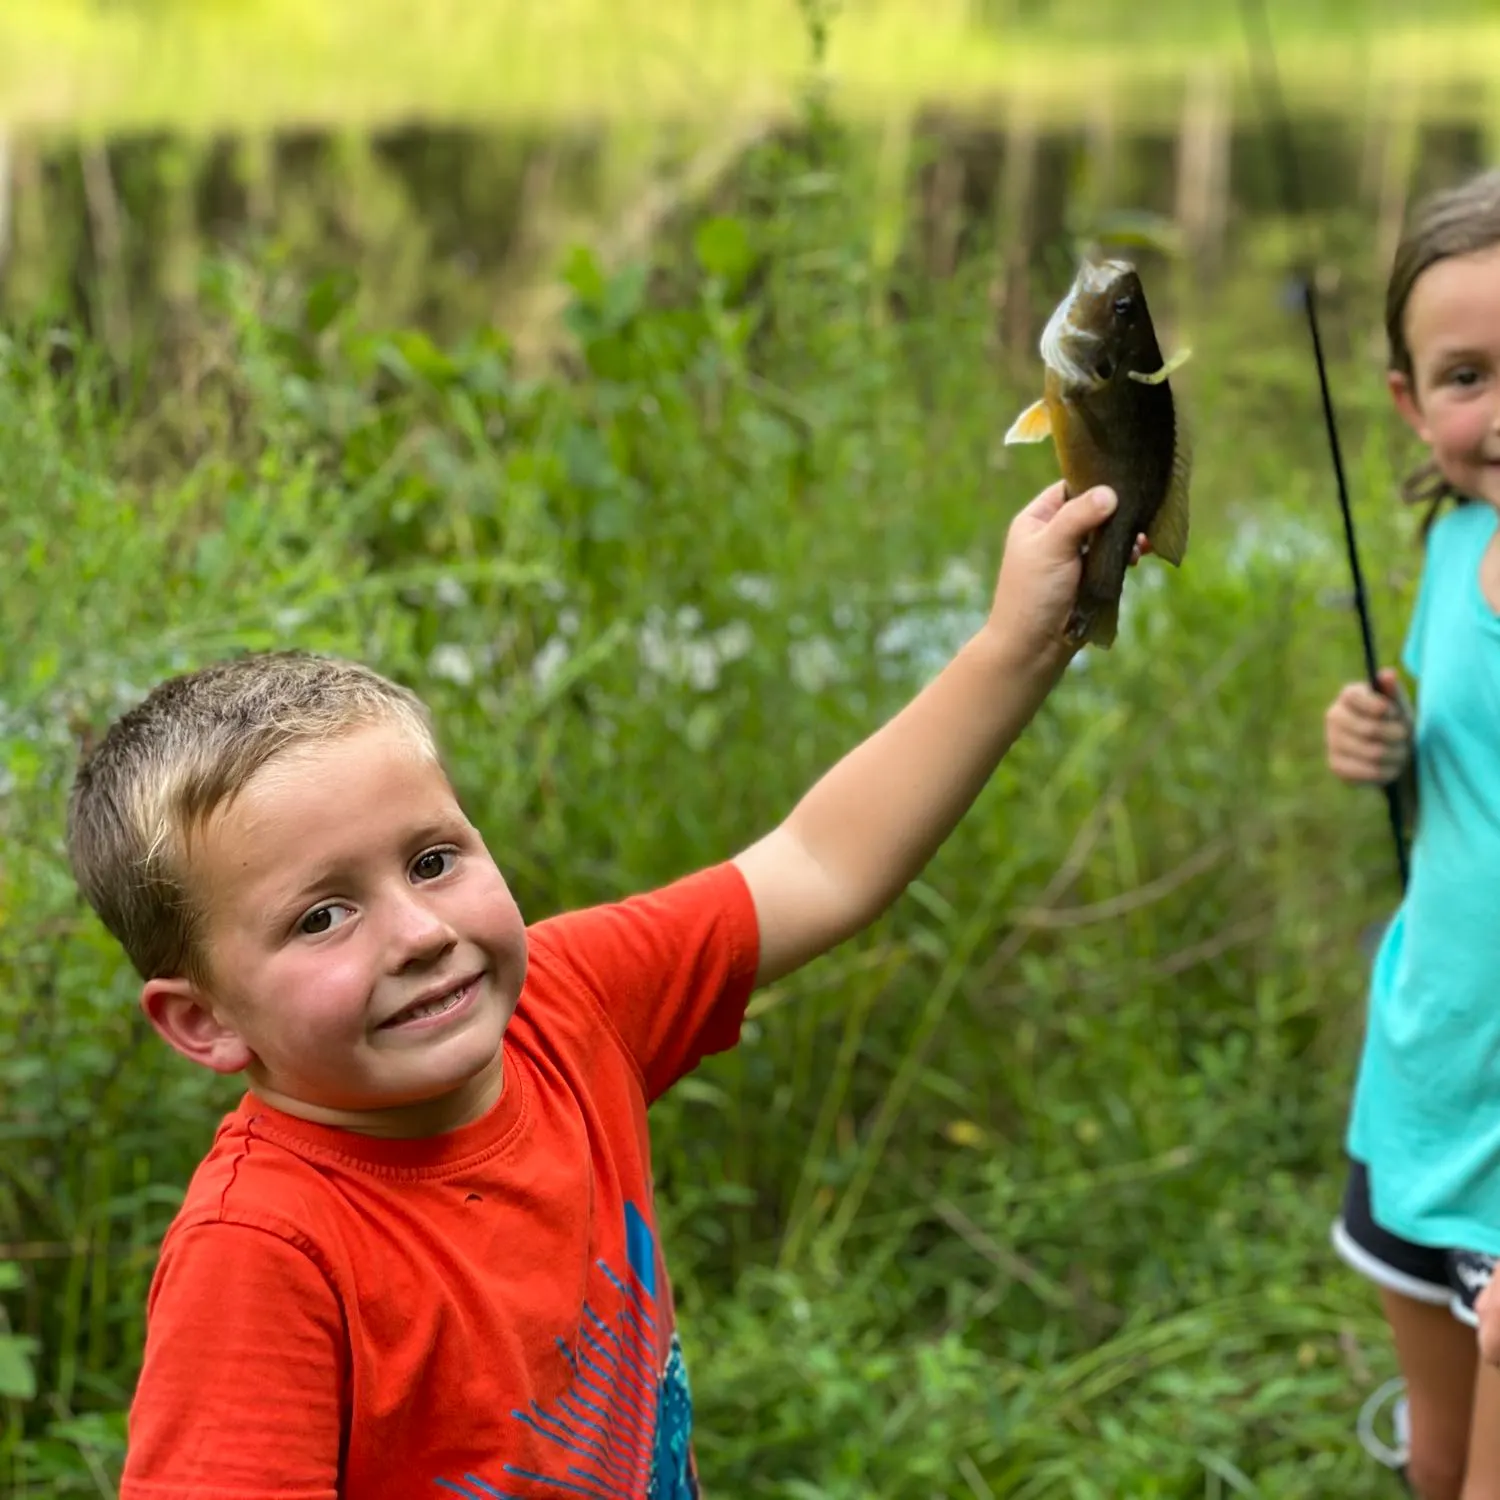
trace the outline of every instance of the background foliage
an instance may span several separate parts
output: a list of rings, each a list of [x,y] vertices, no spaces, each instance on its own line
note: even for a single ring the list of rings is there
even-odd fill
[[[566,344],[556,361],[526,360],[494,321],[395,296],[376,234],[330,249],[304,228],[230,236],[183,261],[166,304],[128,275],[112,304],[97,243],[35,261],[0,343],[0,630],[0,1229],[0,1491],[22,1497],[114,1493],[157,1240],[234,1089],[167,1056],[137,1018],[131,974],[73,891],[62,852],[63,801],[78,745],[160,676],[232,652],[288,643],[356,655],[419,689],[434,705],[458,786],[531,917],[655,883],[733,852],[772,823],[834,758],[896,709],[984,616],[1009,516],[1054,475],[1050,449],[1003,449],[1000,436],[1040,379],[1029,345],[999,336],[994,275],[1016,232],[1003,216],[970,211],[962,255],[933,275],[877,140],[813,100],[794,125],[758,137],[716,189],[670,216],[642,253],[611,258],[579,238],[557,274]],[[1393,1492],[1352,1440],[1358,1403],[1392,1368],[1371,1297],[1326,1250],[1366,966],[1358,937],[1395,899],[1381,804],[1333,785],[1321,765],[1322,706],[1361,666],[1305,334],[1283,292],[1300,235],[1263,196],[1214,270],[1142,249],[1163,341],[1195,348],[1178,388],[1195,436],[1194,545],[1180,572],[1149,561],[1132,578],[1117,647],[1081,658],[925,877],[875,929],[756,1000],[743,1045],[680,1086],[655,1112],[660,1191],[697,1399],[700,1459],[711,1492],[747,1496],[1374,1496]],[[1393,658],[1421,555],[1392,495],[1410,453],[1384,409],[1368,204],[1319,212],[1340,413],[1384,657]],[[1024,293],[1041,315],[1069,278],[1077,221],[1034,231]],[[111,340],[110,305],[133,312],[128,337]]]

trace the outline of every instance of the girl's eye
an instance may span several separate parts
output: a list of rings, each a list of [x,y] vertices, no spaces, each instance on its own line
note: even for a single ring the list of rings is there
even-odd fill
[[[457,859],[457,851],[446,849],[428,851],[419,856],[412,866],[412,873],[420,881],[429,881],[437,879],[451,871]]]
[[[304,935],[320,935],[333,930],[349,915],[349,908],[336,904],[329,904],[315,909],[307,913],[298,924],[298,931]]]

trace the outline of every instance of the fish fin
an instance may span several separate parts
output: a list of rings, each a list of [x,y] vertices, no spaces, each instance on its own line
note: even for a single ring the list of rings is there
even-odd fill
[[[1148,532],[1154,554],[1174,566],[1180,566],[1187,552],[1190,514],[1189,496],[1192,462],[1190,442],[1183,428],[1179,414],[1171,475],[1166,496]]]
[[[1044,441],[1051,433],[1051,421],[1045,398],[1037,400],[1017,417],[1003,439],[1005,444],[1032,443]]]
[[[1184,348],[1165,362],[1161,369],[1151,374],[1134,371],[1127,372],[1128,378],[1141,384],[1154,385],[1164,383],[1173,372],[1182,367],[1191,357],[1192,352],[1190,348]]]

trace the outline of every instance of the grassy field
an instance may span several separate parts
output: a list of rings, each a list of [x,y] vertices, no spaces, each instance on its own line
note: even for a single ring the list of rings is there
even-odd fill
[[[866,230],[877,170],[830,125],[798,145],[767,144],[746,164],[740,211],[669,244],[654,297],[638,266],[606,274],[580,251],[567,282],[575,367],[546,379],[519,376],[503,339],[483,332],[440,349],[419,332],[354,319],[338,280],[307,288],[257,264],[219,264],[204,287],[196,380],[166,389],[123,384],[92,342],[43,324],[0,337],[0,631],[0,1098],[0,1494],[112,1496],[157,1240],[233,1089],[177,1064],[143,1032],[128,971],[73,892],[60,851],[62,808],[77,741],[164,673],[245,648],[291,643],[359,655],[420,689],[434,705],[460,789],[531,917],[659,882],[734,851],[776,820],[829,762],[896,708],[981,618],[1010,514],[1054,476],[1051,452],[999,444],[1039,373],[994,359],[981,256],[893,320]],[[656,1112],[658,1184],[695,1389],[702,1466],[710,1493],[787,1500],[1395,1497],[1353,1437],[1359,1403],[1393,1368],[1370,1295],[1326,1250],[1364,982],[1358,935],[1396,896],[1380,800],[1333,788],[1320,762],[1320,711],[1361,664],[1303,327],[1279,300],[1285,235],[1271,223],[1244,229],[1231,273],[1205,296],[1186,269],[1150,284],[1167,343],[1196,351],[1178,378],[1197,452],[1193,546],[1180,573],[1148,561],[1132,578],[1118,646],[1080,660],[924,879],[875,930],[758,998],[743,1046],[686,1081]],[[1369,340],[1378,289],[1355,279],[1327,331],[1382,656],[1392,659],[1420,558],[1391,493],[1409,453],[1390,422]]]
[[[1171,119],[1186,74],[1207,65],[1248,108],[1238,5],[1205,6],[1170,0],[1146,6],[1078,0],[703,0],[671,5],[642,0],[498,0],[480,6],[441,0],[150,0],[38,0],[0,13],[0,122],[22,128],[260,129],[302,124],[352,127],[421,118],[569,123],[584,119],[700,118],[710,98],[716,114],[785,109],[806,62],[808,14],[832,16],[829,63],[847,110],[881,114],[935,100],[960,107],[1001,96],[1041,119],[1079,119],[1115,104],[1133,116]],[[1490,60],[1500,46],[1500,21],[1478,0],[1446,0],[1417,12],[1392,0],[1267,0],[1290,98],[1319,106],[1379,104],[1393,82],[1420,87],[1425,111],[1500,111]]]

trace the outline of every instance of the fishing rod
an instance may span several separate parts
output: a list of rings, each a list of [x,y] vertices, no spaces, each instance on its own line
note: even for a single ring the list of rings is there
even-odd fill
[[[1360,625],[1367,676],[1371,686],[1380,692],[1374,635],[1360,561],[1316,309],[1313,267],[1309,255],[1298,279],[1318,374],[1325,425],[1335,476],[1356,609]],[[1262,110],[1277,147],[1282,185],[1290,217],[1301,220],[1305,209],[1289,115],[1279,85],[1265,0],[1243,0],[1242,6],[1253,74],[1259,86]],[[1384,787],[1402,888],[1407,884],[1409,872],[1408,851],[1398,782]]]

